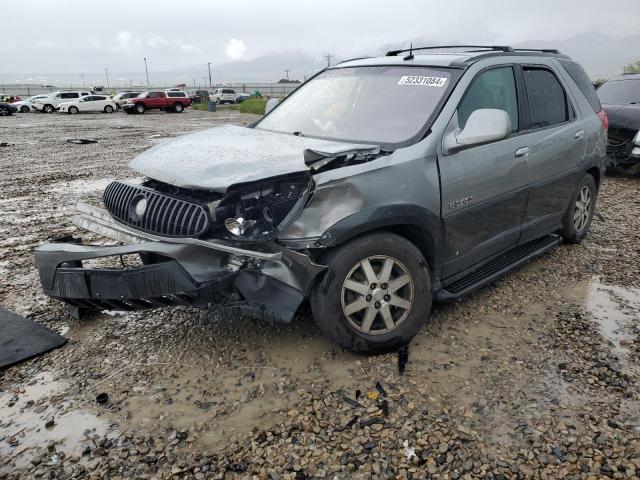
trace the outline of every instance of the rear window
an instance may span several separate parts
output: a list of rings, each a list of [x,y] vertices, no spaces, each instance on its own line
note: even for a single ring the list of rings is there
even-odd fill
[[[559,59],[559,62],[577,85],[589,102],[596,113],[602,110],[601,104],[592,82],[588,75],[582,67],[582,66],[577,63],[572,61]]]
[[[223,89],[222,92],[224,94],[235,94],[235,91],[231,89]]]
[[[529,105],[531,128],[540,128],[562,123],[566,122],[569,118],[569,112],[565,93],[563,88],[555,76],[551,71],[545,69],[531,68],[525,68],[523,72]]]
[[[184,92],[180,92],[170,91],[169,93],[168,91],[168,96],[171,97],[184,97],[186,96]]]

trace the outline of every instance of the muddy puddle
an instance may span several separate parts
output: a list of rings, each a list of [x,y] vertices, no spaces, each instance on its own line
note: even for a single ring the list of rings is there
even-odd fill
[[[585,305],[587,311],[598,324],[599,330],[603,338],[620,360],[625,360],[630,352],[630,348],[635,342],[640,331],[640,289],[626,288],[601,283],[599,278],[595,277],[586,287],[587,291]]]
[[[54,378],[53,373],[40,373],[24,386],[17,389],[0,392],[0,457],[6,456],[7,461],[4,467],[0,463],[0,473],[23,467],[39,455],[39,451],[47,447],[51,442],[55,443],[55,447],[48,458],[49,464],[54,465],[60,460],[54,450],[63,450],[68,454],[81,454],[85,445],[89,445],[93,436],[104,434],[109,428],[108,424],[92,414],[72,407],[67,394],[70,384]]]

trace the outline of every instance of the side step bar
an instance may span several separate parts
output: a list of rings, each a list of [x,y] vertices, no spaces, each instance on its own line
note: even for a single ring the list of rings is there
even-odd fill
[[[489,261],[467,275],[445,286],[436,293],[436,299],[440,301],[451,301],[459,298],[479,288],[492,282],[523,265],[532,259],[561,244],[562,240],[560,236],[552,234],[515,247],[507,252],[500,255]]]

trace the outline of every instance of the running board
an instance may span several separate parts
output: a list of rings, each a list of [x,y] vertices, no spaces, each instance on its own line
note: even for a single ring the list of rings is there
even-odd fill
[[[500,255],[481,266],[469,274],[447,285],[436,293],[436,299],[440,301],[451,301],[459,298],[477,289],[494,281],[508,273],[518,268],[534,258],[562,243],[562,240],[560,236],[552,234],[515,247],[509,251]]]

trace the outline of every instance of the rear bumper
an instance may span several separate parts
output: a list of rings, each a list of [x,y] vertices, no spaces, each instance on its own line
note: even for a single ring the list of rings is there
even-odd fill
[[[316,276],[324,267],[315,264],[303,254],[273,245],[268,248],[250,250],[231,244],[192,239],[169,239],[162,241],[143,237],[141,233],[115,223],[103,210],[79,204],[80,214],[74,218],[74,223],[100,234],[133,243],[113,246],[85,245],[78,239],[67,237],[48,242],[35,248],[35,262],[45,294],[77,308],[91,310],[135,310],[180,305],[188,305],[220,312],[232,312],[249,314],[275,322],[289,323],[306,296]],[[101,264],[97,267],[89,265],[99,259]],[[133,257],[135,265],[127,265]]]

